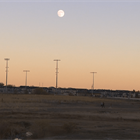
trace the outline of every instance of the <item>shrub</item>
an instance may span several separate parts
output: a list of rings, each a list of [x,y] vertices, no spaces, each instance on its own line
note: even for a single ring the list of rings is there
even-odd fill
[[[2,83],[0,83],[0,87],[4,87],[4,84]]]
[[[0,124],[0,139],[7,139],[11,138],[9,139],[15,138],[16,135],[21,135],[23,131],[24,128],[18,125],[16,125],[6,121],[1,121]]]
[[[47,94],[47,92],[42,88],[38,88],[34,89],[35,90],[31,93],[36,94]]]

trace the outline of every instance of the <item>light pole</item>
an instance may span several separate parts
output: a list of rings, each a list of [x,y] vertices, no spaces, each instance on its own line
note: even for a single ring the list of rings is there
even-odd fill
[[[8,60],[11,60],[9,58],[5,58],[6,62],[6,93],[7,91],[7,85],[8,73]]]
[[[56,90],[57,92],[58,80],[58,61],[61,61],[58,59],[53,60],[56,61]]]
[[[27,87],[27,72],[31,72],[28,70],[23,70],[23,72],[26,72],[25,83],[25,90]]]
[[[94,73],[98,73],[96,72],[91,72],[89,73],[93,73],[93,79],[92,92],[92,96],[93,96],[94,84]]]

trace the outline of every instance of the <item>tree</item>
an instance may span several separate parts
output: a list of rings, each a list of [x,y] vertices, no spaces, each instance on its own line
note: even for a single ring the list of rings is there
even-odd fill
[[[7,85],[7,88],[12,88],[16,86],[13,85]]]
[[[4,83],[0,83],[0,87],[4,87]]]

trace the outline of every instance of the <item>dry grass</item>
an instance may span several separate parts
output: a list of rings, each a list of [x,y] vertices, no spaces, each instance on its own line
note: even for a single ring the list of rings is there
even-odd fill
[[[140,137],[139,133],[140,129],[138,122],[140,122],[140,112],[139,114],[140,105],[138,101],[122,100],[109,99],[101,98],[88,97],[76,96],[69,96],[47,95],[27,95],[5,94],[4,96],[0,95],[0,139],[13,139],[17,137],[24,139],[31,139],[52,138],[52,137],[64,139],[73,138],[79,139],[82,138],[88,139],[95,138],[128,138],[136,138]],[[104,101],[105,103],[105,108],[100,108],[100,103]],[[34,135],[26,137],[26,132],[30,132]],[[125,133],[129,133],[126,136]],[[102,135],[99,134],[102,132]]]
[[[46,101],[50,102],[48,101],[61,102],[61,101],[68,102],[76,102],[78,101],[81,102],[79,101],[84,102],[99,102],[106,101],[113,102],[115,101],[105,98],[98,98],[83,96],[70,96],[54,95],[33,95],[25,94],[21,95],[15,94],[7,94],[3,95],[3,99],[2,96],[0,93],[1,102],[3,100],[3,102],[10,102],[8,103],[12,102],[16,103],[21,102],[41,102]],[[117,102],[122,102],[122,100],[114,100]]]
[[[42,119],[38,120],[34,119],[36,120],[28,121],[17,121],[15,120],[1,121],[0,126],[0,139],[13,139],[17,137],[23,138],[26,139],[38,139],[48,137],[60,135],[62,135],[66,133],[72,133],[76,128],[76,124],[72,122],[66,123],[62,121],[61,124],[54,124],[50,121],[52,120],[44,119]],[[26,136],[26,132],[30,132],[33,134],[30,136]]]
[[[16,122],[12,120],[6,120],[8,121],[4,120],[1,120],[0,125],[0,139],[12,139],[19,135],[22,136],[24,132],[25,134],[26,130],[26,127],[22,125],[17,123],[18,122],[14,123]]]

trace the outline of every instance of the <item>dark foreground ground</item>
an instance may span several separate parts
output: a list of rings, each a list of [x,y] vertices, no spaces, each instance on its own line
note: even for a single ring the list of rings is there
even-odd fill
[[[71,96],[37,95],[0,95],[0,139],[12,139],[16,138],[27,139],[109,139],[107,140],[116,139],[140,139],[140,101],[125,100],[117,99],[110,99],[89,97]],[[101,108],[100,103],[105,102],[105,108]]]

